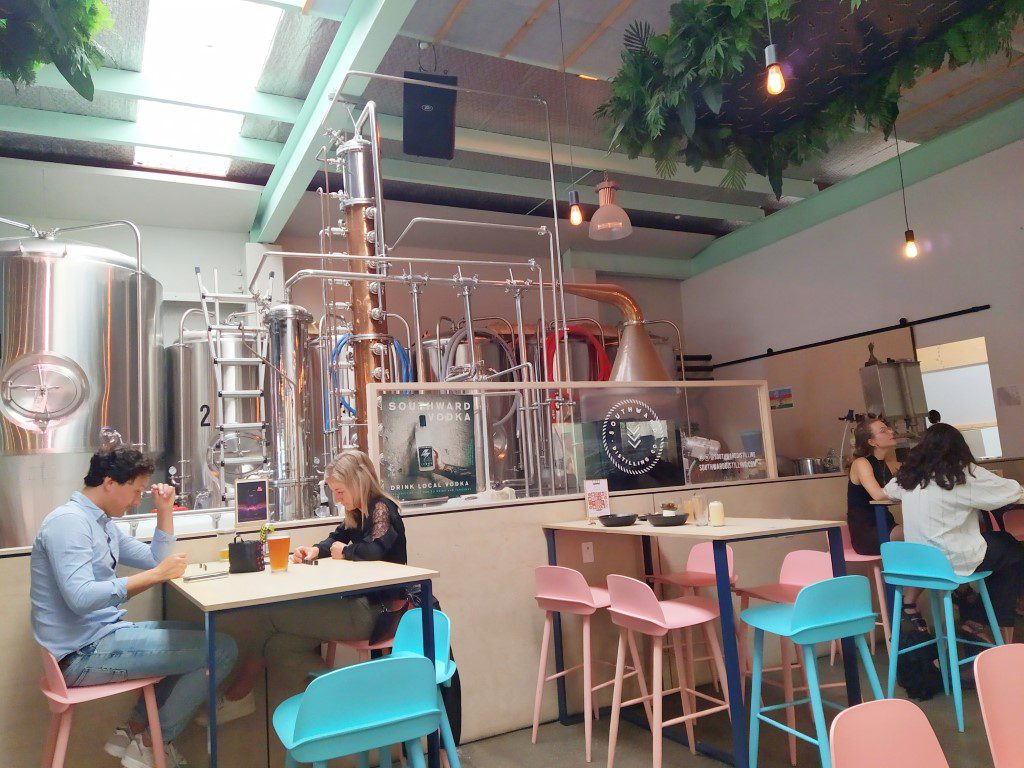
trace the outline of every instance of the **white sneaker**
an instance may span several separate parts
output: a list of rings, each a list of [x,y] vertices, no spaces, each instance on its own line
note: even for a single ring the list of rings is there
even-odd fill
[[[153,750],[143,743],[141,735],[137,735],[131,742],[126,749],[121,762],[122,768],[154,768]],[[164,746],[166,768],[188,768],[188,764],[173,744],[167,742]]]
[[[255,709],[254,693],[251,691],[239,700],[227,699],[224,695],[218,696],[217,711],[217,720],[218,726],[231,721],[245,717],[254,713]],[[206,713],[200,713],[196,718],[196,723],[204,728],[208,725],[208,718]]]
[[[119,758],[123,757],[128,747],[134,738],[126,724],[121,724],[116,727],[113,732],[104,745],[104,751],[108,754],[114,757]]]

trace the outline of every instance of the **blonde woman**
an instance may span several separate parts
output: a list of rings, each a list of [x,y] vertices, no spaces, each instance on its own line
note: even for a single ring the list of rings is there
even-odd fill
[[[382,589],[361,597],[328,599],[298,602],[272,607],[266,610],[261,631],[250,632],[249,652],[239,664],[239,671],[218,706],[218,723],[240,718],[254,711],[252,691],[263,669],[264,658],[276,658],[288,649],[307,651],[313,641],[369,639],[386,625],[395,625],[407,595],[404,587]],[[292,556],[293,563],[311,562],[321,557],[358,561],[381,560],[402,564],[407,564],[406,533],[397,503],[383,491],[375,470],[367,455],[359,450],[345,450],[326,468],[325,477],[334,499],[345,511],[344,521],[322,541],[315,545],[297,547]]]

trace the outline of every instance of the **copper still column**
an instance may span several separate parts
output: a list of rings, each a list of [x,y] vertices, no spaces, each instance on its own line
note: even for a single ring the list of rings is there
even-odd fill
[[[386,265],[354,257],[349,263],[349,272],[367,274],[367,280],[351,280],[352,332],[350,347],[353,352],[353,385],[355,392],[356,445],[363,450],[367,450],[367,398],[365,386],[369,383],[390,380],[390,354],[391,338],[388,333],[384,287],[384,283],[373,278],[378,274],[386,274]],[[372,145],[367,139],[357,136],[338,147],[337,156],[342,164],[343,191],[341,203],[348,240],[348,253],[353,256],[383,255],[383,243],[377,243],[375,224],[383,212],[377,208],[374,182]]]

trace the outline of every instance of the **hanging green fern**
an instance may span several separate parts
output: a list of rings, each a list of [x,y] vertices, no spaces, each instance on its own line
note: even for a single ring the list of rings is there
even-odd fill
[[[90,70],[102,63],[104,51],[93,39],[98,32],[112,24],[107,7],[99,0],[0,0],[0,76],[19,87],[34,83],[36,73],[42,65],[53,63],[73,88],[84,98],[91,101],[95,94]]]
[[[767,0],[767,13],[762,0],[681,0],[670,7],[670,31],[655,36],[647,24],[634,23],[627,31],[627,44],[621,54],[622,66],[612,82],[612,96],[595,113],[612,126],[612,148],[633,157],[652,156],[662,176],[674,175],[679,160],[697,171],[707,164],[724,164],[739,153],[754,172],[768,179],[777,197],[781,197],[783,170],[813,159],[851,135],[858,116],[868,128],[880,128],[888,138],[898,115],[898,97],[926,72],[936,70],[946,63],[952,68],[983,61],[998,53],[1010,54],[1013,31],[1024,19],[1024,0],[993,0],[978,11],[957,21],[931,40],[924,41],[891,65],[844,92],[816,112],[769,136],[742,134],[720,118],[724,86],[760,56],[769,16],[773,23],[786,20],[795,0]],[[738,185],[739,176],[727,170],[725,180]],[[864,0],[849,0],[852,11]]]

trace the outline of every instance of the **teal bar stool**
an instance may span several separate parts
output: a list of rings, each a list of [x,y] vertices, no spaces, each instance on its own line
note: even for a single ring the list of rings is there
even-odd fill
[[[434,665],[423,656],[407,656],[400,658],[385,658],[332,671],[313,680],[304,692],[282,702],[273,713],[273,726],[286,751],[286,768],[297,768],[300,763],[312,763],[315,768],[327,768],[327,760],[357,754],[360,768],[368,766],[369,751],[398,743],[404,744],[411,768],[426,768],[420,739],[439,729],[441,714],[437,704],[437,686]]]
[[[839,710],[846,709],[842,705],[823,699],[819,686],[815,644],[853,637],[875,699],[883,698],[881,687],[874,669],[865,634],[874,630],[876,615],[872,610],[870,584],[864,576],[852,575],[825,580],[804,587],[797,595],[794,603],[758,606],[744,610],[741,615],[742,620],[755,629],[751,702],[752,714],[750,723],[749,762],[751,768],[756,768],[757,764],[760,723],[767,723],[818,747],[823,768],[830,768],[829,734],[825,724],[823,704]],[[764,644],[765,632],[788,639],[801,648],[807,677],[808,697],[765,707],[761,703]],[[812,710],[816,734],[814,738],[768,717],[766,713],[797,706],[808,702]]]
[[[929,544],[904,542],[888,542],[881,545],[884,580],[895,589],[893,616],[901,616],[904,588],[915,587],[929,590],[936,638],[905,648],[900,648],[899,621],[893,621],[887,688],[888,696],[892,699],[895,689],[898,659],[901,654],[936,644],[945,693],[948,695],[952,686],[958,731],[965,731],[959,667],[974,660],[978,653],[960,660],[958,652],[958,643],[986,648],[1003,644],[1001,635],[984,579],[992,573],[987,570],[966,576],[956,575],[948,559],[940,549]],[[952,599],[952,591],[964,584],[977,583],[987,617],[993,634],[994,644],[957,639]]]
[[[450,724],[440,692],[440,686],[449,687],[456,670],[456,665],[450,654],[450,639],[451,625],[449,617],[441,611],[434,609],[433,613],[435,646],[435,660],[437,695],[437,705],[440,711],[441,742],[448,759],[450,768],[461,768],[456,746]],[[410,609],[403,615],[395,634],[391,658],[414,656],[423,658],[423,634],[422,630],[423,612],[422,608]],[[385,762],[382,755],[382,766],[391,764]]]

